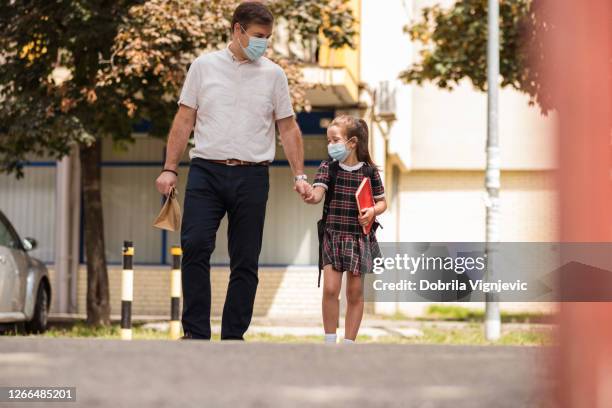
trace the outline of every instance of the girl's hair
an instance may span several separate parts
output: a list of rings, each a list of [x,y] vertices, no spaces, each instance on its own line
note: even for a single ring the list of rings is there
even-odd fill
[[[347,141],[353,137],[357,137],[357,157],[359,161],[362,161],[373,167],[377,167],[371,158],[368,147],[369,143],[369,131],[366,122],[362,119],[349,115],[342,115],[338,116],[330,123],[329,127],[336,126],[343,128]]]

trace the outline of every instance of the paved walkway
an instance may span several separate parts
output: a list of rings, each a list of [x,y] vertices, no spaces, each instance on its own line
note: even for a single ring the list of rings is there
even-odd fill
[[[0,336],[0,385],[27,386],[76,386],[77,403],[53,403],[52,407],[216,407],[452,407],[511,407],[552,406],[545,397],[552,387],[548,365],[551,359],[547,348],[360,344],[349,345],[252,343],[142,340],[132,341],[84,339],[64,339]],[[25,403],[0,404],[0,406],[39,407],[45,405]]]
[[[390,336],[405,337],[419,337],[423,335],[422,328],[432,326],[447,329],[459,329],[464,328],[471,323],[452,321],[426,321],[385,319],[375,316],[365,315],[359,331],[360,335],[367,336],[373,339]],[[322,336],[322,324],[319,317],[296,317],[278,318],[256,317],[252,319],[248,334],[265,334],[275,336]],[[166,316],[136,316],[133,321],[144,322],[145,327],[168,332],[169,324]],[[543,324],[504,323],[504,329],[552,329],[553,325]],[[86,316],[72,315],[61,315],[55,314],[49,319],[53,322],[69,322],[79,319],[84,319]],[[219,318],[212,318],[212,333],[220,333],[220,322]],[[343,332],[344,322],[342,318],[337,335],[341,336]],[[120,317],[116,315],[113,321],[117,321]]]

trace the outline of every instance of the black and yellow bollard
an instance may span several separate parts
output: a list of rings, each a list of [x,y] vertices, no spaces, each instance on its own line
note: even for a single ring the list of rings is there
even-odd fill
[[[177,340],[180,336],[180,326],[179,311],[181,292],[181,272],[180,267],[181,263],[182,249],[178,246],[173,246],[171,249],[172,260],[171,279],[171,308],[170,331],[170,337]]]
[[[131,309],[133,297],[133,263],[134,249],[132,241],[124,241],[123,254],[123,267],[121,281],[121,339],[126,340],[131,340],[132,338]]]

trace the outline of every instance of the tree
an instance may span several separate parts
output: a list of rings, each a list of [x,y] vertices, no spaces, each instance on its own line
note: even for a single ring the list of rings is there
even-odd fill
[[[421,19],[405,27],[404,31],[409,34],[412,40],[420,43],[419,60],[399,76],[406,82],[413,82],[419,84],[429,80],[442,89],[452,89],[464,78],[469,79],[478,90],[486,91],[487,0],[459,0],[447,9],[439,5],[423,8]],[[514,88],[529,95],[531,105],[537,103],[544,114],[553,108],[550,94],[546,92],[545,79],[542,68],[546,62],[546,51],[543,45],[543,36],[555,28],[546,22],[541,0],[500,0],[500,64],[501,86]]]
[[[68,153],[73,145],[79,146],[81,160],[85,230],[85,247],[87,258],[87,308],[88,324],[109,323],[110,309],[107,269],[104,253],[103,216],[100,191],[100,139],[109,136],[119,138],[129,136],[132,121],[123,107],[114,103],[116,98],[111,89],[99,90],[95,87],[101,57],[109,58],[119,24],[135,1],[77,1],[61,0],[56,2],[36,1],[1,2],[0,10],[0,52],[4,61],[0,68],[0,97],[3,102],[0,108],[0,161],[2,171],[15,173],[18,177],[22,176],[23,162],[29,154],[44,154],[59,159]]]
[[[4,2],[0,6],[0,129],[0,171],[23,177],[23,163],[29,155],[49,155],[57,160],[69,153],[72,146],[78,146],[81,160],[87,266],[87,324],[110,324],[110,309],[101,197],[101,139],[111,138],[115,144],[127,147],[132,141],[132,126],[143,119],[151,121],[151,136],[165,137],[176,109],[176,101],[189,64],[200,53],[224,46],[230,37],[231,14],[240,1],[234,0],[96,0],[60,0],[53,2],[37,0]],[[353,17],[346,0],[275,0],[269,4],[279,20],[289,27],[289,48],[305,41],[320,42],[320,32],[331,47],[352,46]],[[296,111],[309,108],[301,78],[301,61],[297,54],[284,55],[270,49],[268,54],[286,70]]]

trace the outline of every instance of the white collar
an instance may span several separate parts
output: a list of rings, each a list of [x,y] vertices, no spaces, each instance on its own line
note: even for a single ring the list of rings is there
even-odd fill
[[[360,169],[364,164],[364,162],[360,162],[352,166],[349,166],[341,162],[339,162],[339,166],[343,169],[347,171],[352,171]]]
[[[225,48],[228,54],[234,62],[238,63],[239,64],[249,63],[251,62],[248,58],[242,61],[238,59],[231,49],[230,46],[232,42],[230,41]]]

